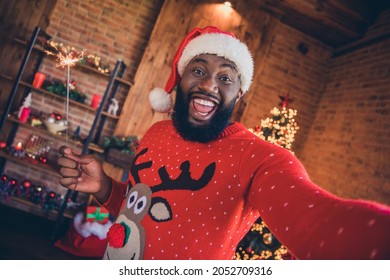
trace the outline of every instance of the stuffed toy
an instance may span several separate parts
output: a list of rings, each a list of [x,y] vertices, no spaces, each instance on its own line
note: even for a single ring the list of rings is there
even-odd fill
[[[113,218],[104,207],[92,206],[88,206],[85,213],[81,212],[77,213],[73,219],[73,222],[70,228],[67,232],[64,237],[55,242],[55,246],[73,255],[83,257],[102,258],[107,245],[107,234],[109,229],[112,225]]]

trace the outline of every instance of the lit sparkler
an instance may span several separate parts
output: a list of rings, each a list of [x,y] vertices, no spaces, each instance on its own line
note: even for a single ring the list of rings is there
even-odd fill
[[[56,67],[67,67],[67,71],[66,92],[67,93],[66,100],[66,125],[67,125],[65,141],[65,145],[67,145],[69,125],[68,121],[69,117],[69,96],[70,74],[70,67],[74,66],[78,62],[83,58],[85,51],[78,52],[74,47],[66,47],[61,43],[59,44],[49,40],[48,44],[50,49],[44,51],[49,55],[57,56],[57,63]]]

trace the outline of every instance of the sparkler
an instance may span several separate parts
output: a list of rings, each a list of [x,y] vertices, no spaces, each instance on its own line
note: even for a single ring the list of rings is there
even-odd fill
[[[78,52],[74,47],[63,46],[62,42],[59,44],[49,40],[48,45],[50,49],[44,51],[49,55],[57,56],[57,63],[56,67],[67,67],[66,96],[66,123],[67,127],[66,129],[65,144],[67,147],[68,135],[69,125],[68,121],[69,117],[69,96],[70,74],[70,67],[74,66],[78,62],[83,58],[85,51]]]

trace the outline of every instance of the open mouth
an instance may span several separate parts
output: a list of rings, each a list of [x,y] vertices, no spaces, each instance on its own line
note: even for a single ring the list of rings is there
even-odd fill
[[[218,103],[216,100],[209,98],[205,96],[194,96],[191,101],[190,110],[190,114],[191,116],[194,120],[199,122],[208,121],[214,114],[218,105]]]

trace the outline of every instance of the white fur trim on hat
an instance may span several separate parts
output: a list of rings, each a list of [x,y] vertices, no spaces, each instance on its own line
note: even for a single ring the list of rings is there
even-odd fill
[[[155,88],[150,92],[149,97],[149,101],[153,109],[159,112],[164,113],[168,112],[171,109],[172,105],[172,100],[171,95],[167,93],[164,89],[160,88]]]
[[[252,81],[253,73],[254,70],[253,59],[246,45],[236,38],[222,33],[205,33],[191,40],[184,49],[182,54],[178,63],[178,72],[180,76],[182,76],[186,67],[193,58],[201,54],[214,54],[225,58],[236,64],[241,81],[241,90],[245,93],[249,88]]]

